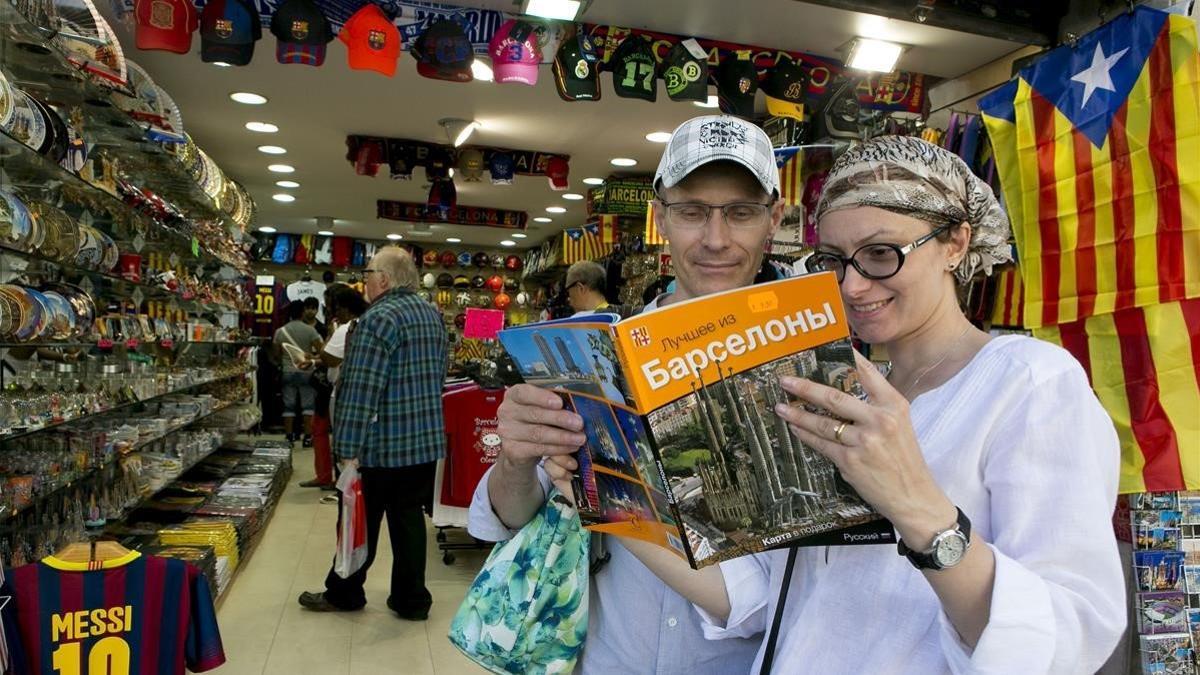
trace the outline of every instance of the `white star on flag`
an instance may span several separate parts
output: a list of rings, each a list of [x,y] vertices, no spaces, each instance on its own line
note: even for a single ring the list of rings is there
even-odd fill
[[[1084,93],[1081,108],[1086,106],[1093,93],[1098,89],[1103,89],[1109,91],[1115,91],[1110,72],[1114,65],[1129,49],[1125,48],[1109,56],[1105,56],[1101,45],[1097,44],[1089,67],[1077,73],[1071,77],[1072,81],[1079,82],[1084,85]]]

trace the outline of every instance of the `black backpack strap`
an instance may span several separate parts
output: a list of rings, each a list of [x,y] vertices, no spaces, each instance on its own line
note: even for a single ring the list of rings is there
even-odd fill
[[[776,608],[768,636],[765,652],[760,670],[760,675],[768,675],[771,671],[775,652],[789,587],[798,552],[798,547],[792,547],[789,551]]]

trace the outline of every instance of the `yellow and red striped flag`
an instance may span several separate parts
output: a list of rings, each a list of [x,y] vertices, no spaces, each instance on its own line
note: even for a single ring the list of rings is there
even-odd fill
[[[1119,489],[1122,493],[1200,489],[1200,298],[1121,311],[1034,330],[1034,336],[1059,344],[1072,353],[1081,362],[1099,399],[1115,423],[1121,443],[1122,455]]]
[[[667,241],[659,231],[654,216],[655,207],[654,206],[655,202],[650,200],[646,212],[644,243],[647,246],[657,246],[666,245]]]
[[[1016,267],[1009,267],[996,274],[995,279],[996,287],[991,316],[991,325],[995,327],[1012,328],[1024,328],[1023,308],[1024,294],[1019,271]]]
[[[800,207],[804,189],[803,161],[805,154],[801,146],[774,149],[774,155],[779,172],[780,190],[780,198],[786,206]]]
[[[1006,204],[1014,229],[1025,292],[1025,324],[1030,327],[1051,326],[1126,309],[1200,297],[1200,175],[1200,87],[1195,24],[1188,18],[1140,7],[1080,39],[1074,47],[1061,46],[1021,72],[1017,78],[979,102],[995,152]]]

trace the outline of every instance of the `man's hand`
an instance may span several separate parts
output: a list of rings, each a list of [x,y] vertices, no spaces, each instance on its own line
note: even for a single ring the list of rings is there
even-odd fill
[[[359,460],[354,458],[348,459],[339,459],[338,469],[339,467],[339,472],[345,472],[351,468],[358,469],[359,465]]]
[[[498,411],[498,433],[502,440],[500,458],[515,467],[533,467],[543,456],[550,457],[574,453],[587,442],[583,430],[583,420],[577,413],[563,409],[563,401],[558,394],[527,384],[520,384],[509,389]]]

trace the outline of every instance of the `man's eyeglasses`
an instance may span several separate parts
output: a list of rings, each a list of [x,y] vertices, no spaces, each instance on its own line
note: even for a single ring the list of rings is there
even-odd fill
[[[696,229],[706,226],[714,210],[720,210],[727,225],[733,228],[750,228],[763,225],[768,219],[772,203],[765,204],[753,202],[736,202],[718,205],[699,202],[676,202],[672,203],[661,201],[664,208],[667,221],[676,227]]]
[[[584,285],[584,281],[577,281],[565,287],[565,291],[569,293],[573,288]]]
[[[836,273],[839,284],[843,282],[847,266],[852,265],[865,279],[880,280],[890,278],[900,271],[908,254],[952,227],[947,225],[936,228],[931,232],[905,246],[887,243],[873,243],[862,246],[848,257],[829,251],[818,250],[806,259],[805,265],[808,272],[831,271]]]
[[[365,277],[370,274],[373,273],[381,273],[381,270],[380,270],[368,268],[363,270],[363,276]]]

